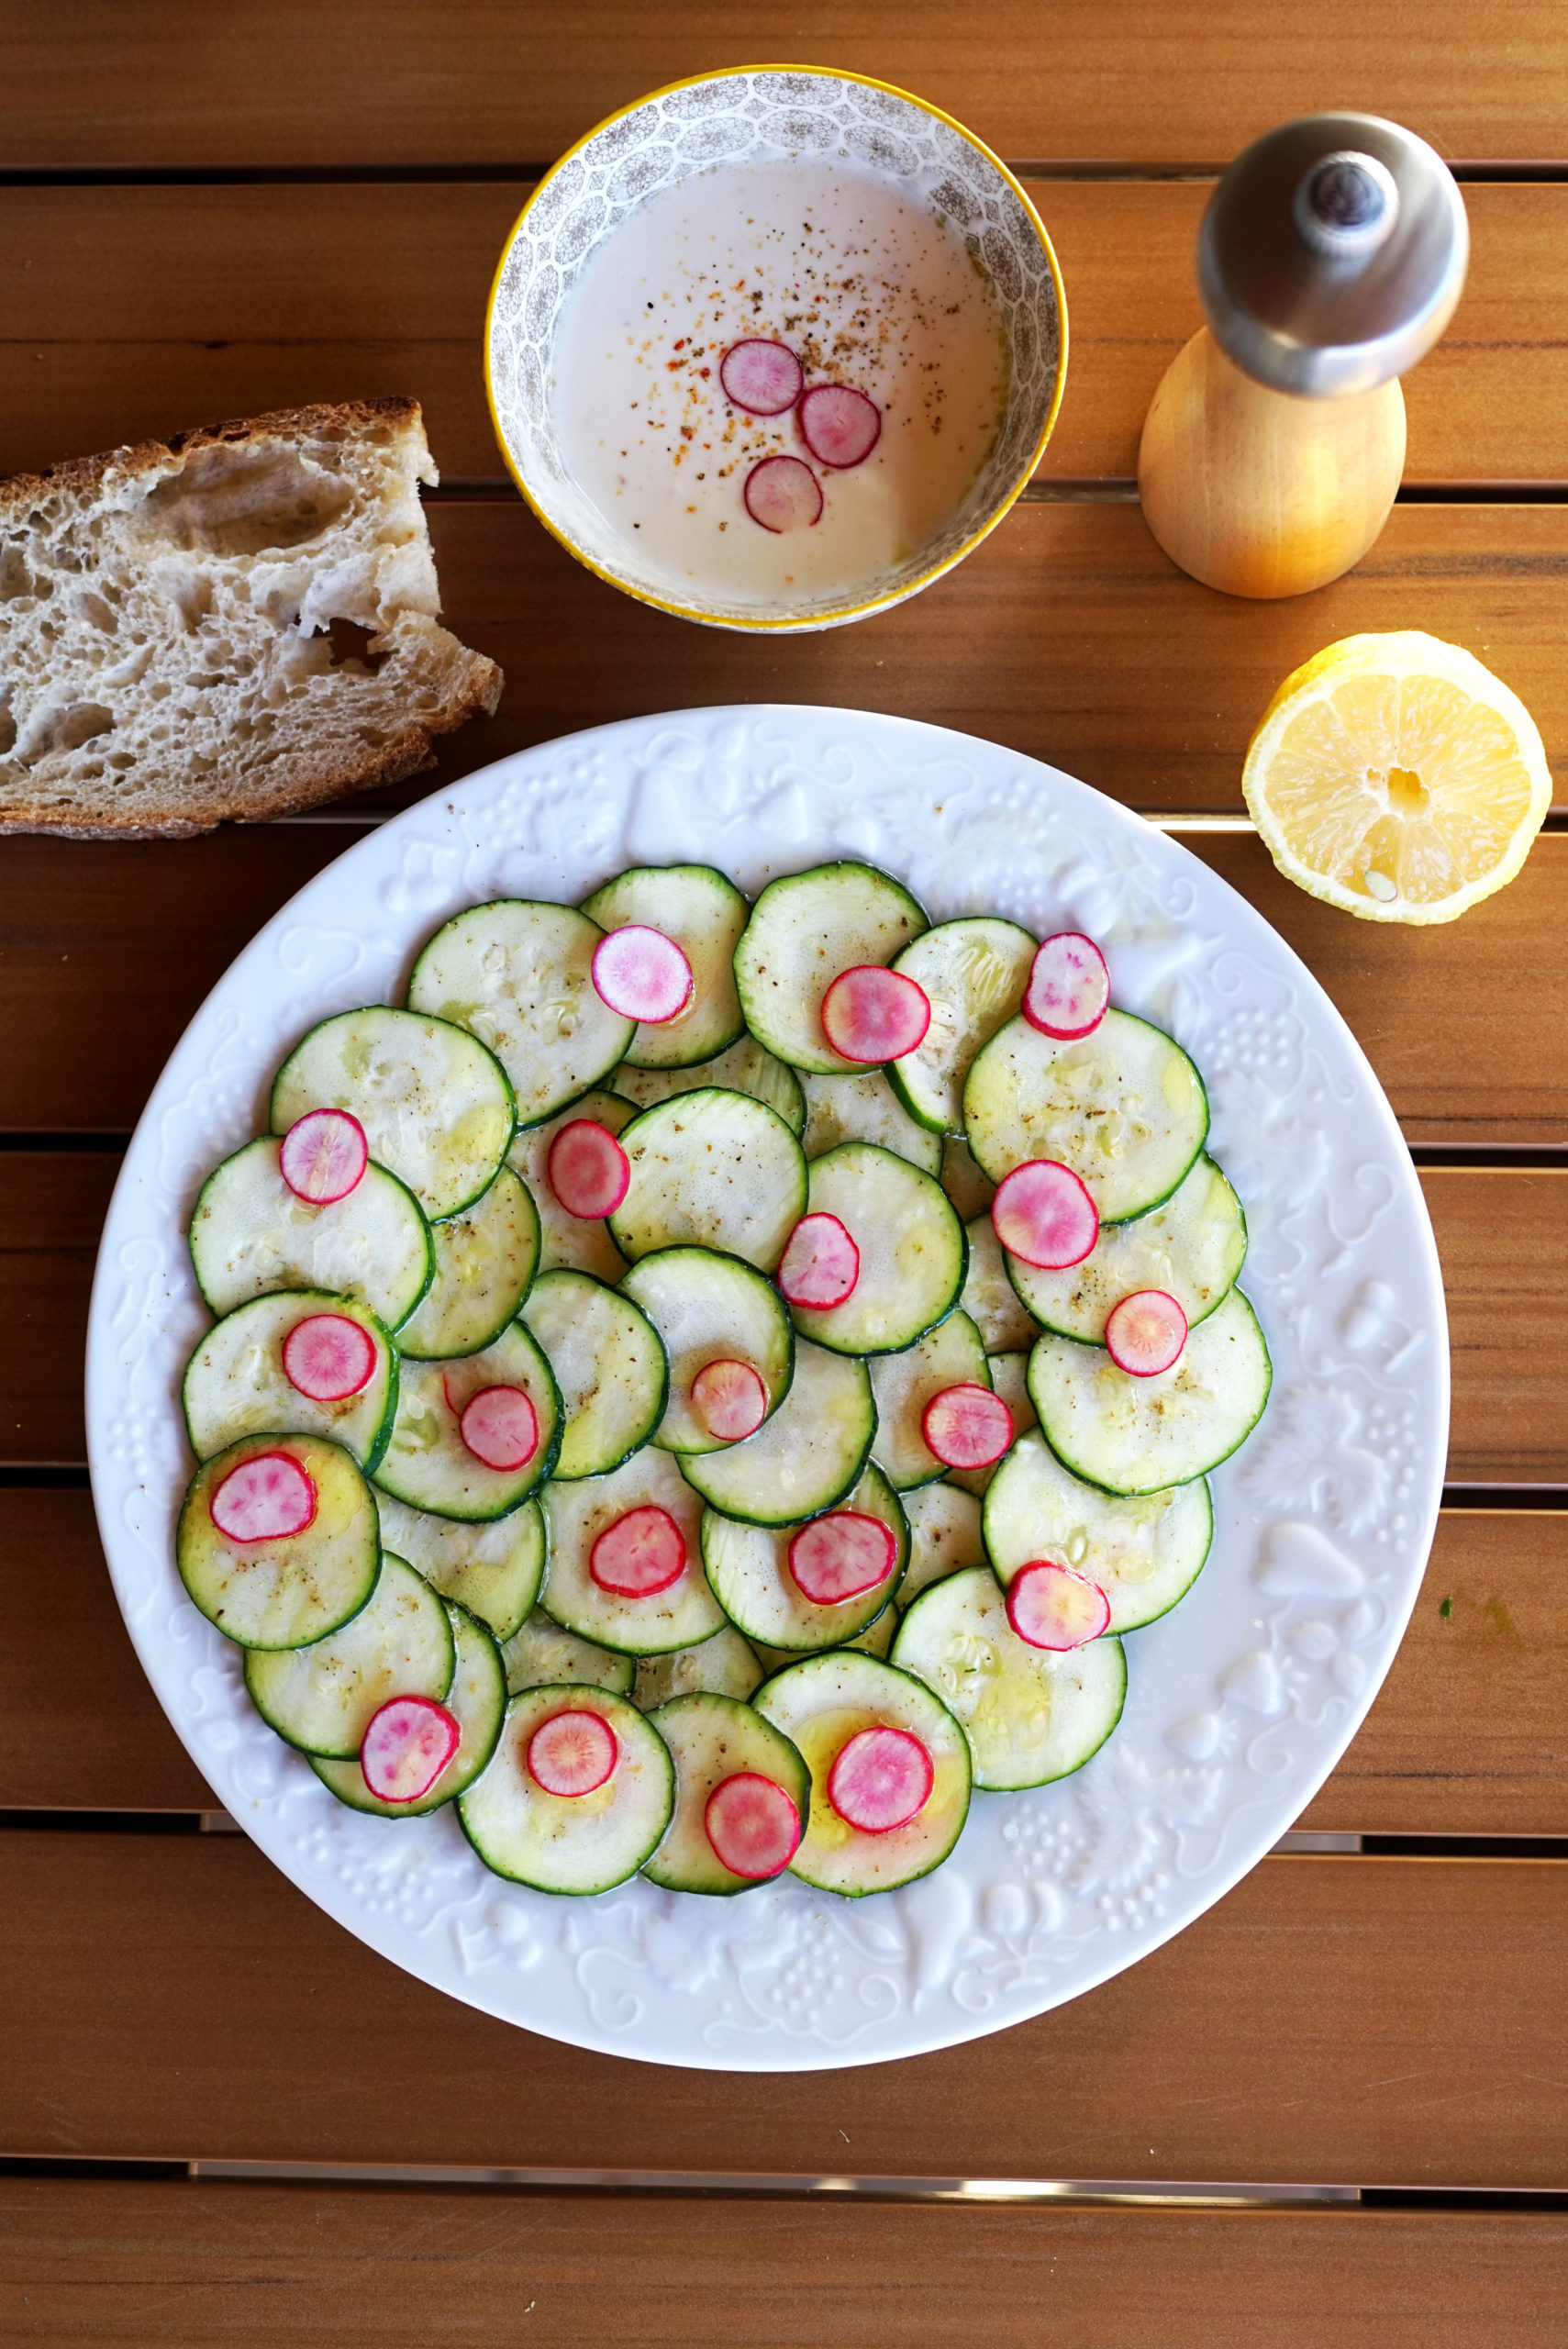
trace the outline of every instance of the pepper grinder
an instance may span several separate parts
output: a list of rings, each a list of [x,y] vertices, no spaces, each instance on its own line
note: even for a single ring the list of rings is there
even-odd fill
[[[1208,585],[1240,596],[1277,597],[1303,593],[1340,576],[1374,543],[1392,506],[1403,468],[1407,428],[1399,376],[1432,346],[1451,317],[1462,286],[1468,256],[1468,223],[1457,184],[1434,150],[1406,129],[1373,116],[1319,114],[1286,124],[1248,147],[1220,180],[1201,223],[1196,272],[1207,321],[1170,366],[1145,418],[1138,466],[1142,511],[1154,538],[1178,565]]]

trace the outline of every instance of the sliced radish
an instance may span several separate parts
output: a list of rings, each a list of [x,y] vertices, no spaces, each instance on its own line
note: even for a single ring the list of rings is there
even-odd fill
[[[617,1597],[637,1598],[654,1595],[673,1586],[684,1571],[688,1558],[682,1529],[664,1508],[647,1503],[627,1512],[598,1535],[590,1553],[589,1572],[594,1584]]]
[[[928,1405],[922,1418],[922,1435],[928,1449],[946,1466],[965,1471],[986,1467],[1000,1460],[1013,1441],[1014,1426],[1011,1411],[1000,1397],[976,1384],[965,1383],[940,1391]]]
[[[1067,1652],[1099,1637],[1108,1627],[1111,1608],[1106,1592],[1089,1577],[1067,1566],[1048,1560],[1027,1563],[1015,1576],[1007,1592],[1006,1611],[1014,1631],[1026,1644],[1053,1652]]]
[[[324,1314],[306,1318],[294,1326],[282,1346],[282,1367],[294,1388],[310,1399],[327,1403],[346,1399],[362,1391],[374,1373],[377,1358],[375,1343],[362,1325],[348,1317]]]
[[[611,1727],[596,1711],[568,1709],[549,1718],[531,1734],[527,1750],[528,1770],[543,1791],[561,1798],[577,1798],[592,1793],[610,1780],[618,1761],[618,1743]]]
[[[459,1418],[459,1431],[465,1448],[482,1464],[496,1471],[508,1472],[527,1466],[539,1446],[539,1423],[534,1406],[525,1391],[516,1386],[497,1385],[479,1390],[469,1400]]]
[[[787,1866],[800,1842],[803,1829],[797,1809],[784,1787],[758,1773],[741,1771],[723,1780],[709,1796],[703,1818],[707,1839],[720,1863],[734,1874],[753,1882],[773,1877]]]
[[[906,975],[877,965],[854,966],[840,974],[824,995],[820,1021],[828,1043],[846,1059],[867,1064],[890,1061],[917,1049],[929,1030],[931,1014],[929,1000],[921,987]]]
[[[265,1453],[253,1455],[231,1470],[210,1496],[209,1511],[215,1528],[228,1540],[246,1543],[290,1537],[307,1530],[317,1512],[317,1487],[298,1460],[284,1453]]]
[[[881,411],[868,395],[851,386],[822,384],[806,392],[799,402],[798,421],[804,440],[817,460],[833,469],[850,469],[862,462],[876,445],[882,429]]]
[[[732,1359],[720,1359],[709,1363],[695,1376],[690,1389],[692,1405],[710,1434],[725,1441],[740,1441],[756,1431],[767,1416],[767,1392],[762,1379],[752,1365]]]
[[[748,513],[763,528],[776,534],[817,524],[823,509],[823,492],[815,475],[801,460],[780,453],[762,460],[749,473],[742,494]]]
[[[880,1519],[850,1510],[835,1510],[799,1528],[789,1544],[788,1560],[791,1575],[804,1596],[813,1603],[829,1606],[844,1603],[874,1587],[892,1572],[897,1554],[897,1542],[892,1528]]]
[[[360,1121],[346,1110],[324,1108],[308,1111],[289,1129],[280,1146],[280,1170],[286,1186],[297,1196],[313,1205],[329,1205],[350,1195],[362,1178],[369,1160],[368,1141]]]
[[[916,1817],[929,1798],[934,1782],[934,1767],[929,1753],[919,1739],[904,1730],[884,1726],[865,1730],[851,1737],[838,1753],[828,1776],[828,1794],[834,1810],[851,1825],[869,1833],[884,1833],[902,1826]]]
[[[593,952],[591,970],[595,991],[609,1008],[626,1018],[648,1024],[663,1024],[676,1018],[689,1004],[695,988],[691,965],[680,944],[662,932],[646,925],[627,925],[606,935]]]
[[[790,1304],[827,1310],[843,1302],[853,1291],[859,1278],[860,1256],[856,1244],[841,1220],[828,1212],[808,1213],[796,1224],[786,1245],[776,1277],[780,1291]]]
[[[562,1128],[551,1142],[547,1158],[547,1176],[557,1201],[569,1213],[582,1219],[601,1219],[621,1204],[629,1186],[629,1163],[615,1135],[593,1119],[577,1119]]]
[[[800,359],[785,345],[773,339],[745,339],[730,346],[720,362],[719,377],[726,397],[736,406],[751,415],[771,416],[784,413],[795,405],[805,381]]]
[[[1037,952],[1021,1007],[1026,1019],[1040,1031],[1056,1040],[1073,1040],[1092,1033],[1103,1018],[1109,1003],[1110,981],[1105,959],[1095,943],[1082,933],[1058,933],[1045,940]]]
[[[360,1753],[361,1772],[370,1791],[383,1800],[394,1803],[414,1801],[428,1792],[456,1754],[461,1740],[461,1724],[442,1704],[418,1696],[389,1699],[373,1716],[366,1731]]]
[[[1188,1332],[1187,1318],[1179,1301],[1165,1292],[1153,1289],[1129,1294],[1119,1300],[1106,1318],[1104,1341],[1116,1365],[1133,1375],[1146,1378],[1172,1368],[1180,1356]]]
[[[998,1187],[991,1210],[994,1230],[1004,1247],[1033,1267],[1063,1270],[1084,1260],[1093,1250],[1098,1238],[1099,1219],[1093,1199],[1079,1176],[1061,1163],[1036,1159],[1011,1170]]]

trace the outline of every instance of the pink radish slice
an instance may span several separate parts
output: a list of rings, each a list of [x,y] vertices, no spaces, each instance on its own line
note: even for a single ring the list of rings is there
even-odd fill
[[[591,969],[595,991],[611,1010],[644,1024],[663,1024],[676,1018],[690,1004],[695,987],[688,957],[677,942],[651,927],[629,924],[607,934],[595,950]]]
[[[246,1543],[295,1536],[309,1528],[317,1512],[316,1485],[299,1462],[285,1453],[267,1453],[253,1455],[231,1470],[209,1497],[209,1513],[217,1531],[231,1541]]]
[[[862,391],[842,384],[823,384],[813,387],[802,395],[797,412],[800,429],[809,450],[818,462],[835,469],[850,469],[862,462],[876,445],[882,429],[882,415],[875,403]]]
[[[685,1540],[678,1524],[662,1508],[650,1504],[631,1508],[600,1533],[593,1544],[588,1567],[594,1584],[617,1597],[638,1598],[654,1595],[672,1586],[684,1570],[687,1556]]]
[[[481,1389],[469,1399],[459,1419],[459,1431],[465,1448],[484,1464],[496,1471],[508,1472],[523,1468],[533,1457],[539,1444],[538,1416],[528,1394],[517,1386],[499,1385]]]
[[[324,1108],[307,1112],[288,1130],[280,1145],[280,1170],[286,1185],[295,1195],[313,1205],[330,1205],[350,1195],[363,1177],[369,1157],[368,1142],[361,1122],[347,1110]]]
[[[928,1405],[922,1418],[922,1435],[928,1449],[947,1467],[963,1470],[982,1469],[1000,1460],[1013,1441],[1014,1428],[1011,1412],[1000,1397],[976,1384],[965,1383],[940,1391]]]
[[[1021,1007],[1026,1019],[1040,1032],[1058,1040],[1078,1039],[1093,1031],[1103,1018],[1108,1004],[1110,983],[1105,958],[1094,941],[1081,933],[1058,933],[1045,940],[1038,950]]]
[[[770,339],[746,339],[730,346],[720,363],[719,379],[727,399],[748,414],[765,416],[780,415],[794,406],[800,394],[805,374],[798,358],[786,345]]]
[[[618,1743],[611,1727],[596,1711],[566,1710],[550,1717],[533,1731],[527,1749],[528,1770],[544,1791],[561,1798],[577,1798],[592,1793],[610,1780],[618,1761]]]
[[[740,1772],[723,1780],[711,1793],[704,1812],[705,1831],[717,1857],[731,1873],[752,1882],[776,1876],[789,1864],[800,1843],[802,1830],[798,1810],[784,1788],[759,1773]]]
[[[561,1129],[550,1144],[547,1158],[547,1175],[558,1203],[569,1213],[581,1219],[601,1219],[621,1204],[629,1186],[629,1163],[615,1135],[593,1119],[576,1119]]]
[[[1170,1369],[1180,1357],[1188,1331],[1187,1317],[1179,1302],[1167,1293],[1153,1289],[1129,1294],[1119,1300],[1106,1319],[1105,1342],[1116,1365],[1134,1376],[1148,1377]]]
[[[323,1314],[305,1318],[291,1330],[282,1347],[282,1365],[291,1385],[307,1398],[324,1403],[344,1400],[362,1391],[374,1373],[377,1357],[374,1341],[362,1325],[347,1317]]]
[[[990,1211],[996,1236],[1006,1249],[1033,1267],[1063,1270],[1084,1260],[1094,1249],[1100,1230],[1097,1211],[1085,1186],[1072,1170],[1057,1162],[1040,1160],[1026,1162],[1009,1173],[999,1186]]]
[[[891,1528],[881,1520],[856,1511],[836,1510],[801,1526],[789,1542],[788,1560],[791,1575],[804,1596],[814,1604],[830,1606],[844,1603],[874,1587],[891,1574],[897,1556],[897,1541]]]
[[[925,1745],[909,1731],[885,1726],[865,1730],[851,1737],[838,1753],[828,1776],[828,1792],[833,1809],[851,1825],[869,1833],[884,1833],[902,1826],[916,1817],[931,1795],[935,1769]]]
[[[752,468],[744,484],[743,498],[749,515],[763,528],[776,534],[817,524],[823,509],[823,491],[809,467],[795,457],[782,454],[766,457]]]
[[[393,1804],[416,1800],[428,1792],[456,1754],[461,1740],[461,1724],[443,1705],[421,1697],[395,1698],[379,1709],[368,1725],[360,1753],[361,1771],[371,1793]]]
[[[708,1363],[694,1378],[690,1391],[692,1405],[711,1436],[728,1441],[740,1441],[754,1433],[767,1416],[767,1393],[761,1376],[751,1365],[731,1359],[721,1359]]]
[[[880,966],[854,966],[840,974],[826,991],[821,1008],[821,1026],[828,1042],[841,1056],[860,1063],[884,1063],[917,1049],[930,1024],[930,1003],[923,989],[906,975]]]
[[[1106,1592],[1089,1577],[1067,1566],[1048,1560],[1027,1563],[1015,1576],[1007,1591],[1006,1610],[1014,1631],[1025,1643],[1046,1651],[1067,1652],[1099,1637],[1108,1627],[1111,1608]]]
[[[806,1215],[795,1225],[784,1251],[776,1277],[779,1289],[789,1304],[827,1310],[843,1302],[852,1292],[859,1278],[860,1260],[858,1248],[845,1226],[832,1214],[818,1212]]]

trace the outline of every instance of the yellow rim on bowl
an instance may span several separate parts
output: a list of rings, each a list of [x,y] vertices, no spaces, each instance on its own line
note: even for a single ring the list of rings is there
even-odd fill
[[[486,306],[484,340],[484,368],[486,400],[495,440],[520,495],[544,528],[589,572],[633,599],[697,624],[765,632],[812,632],[896,605],[923,590],[963,561],[1005,518],[1032,477],[1054,429],[1063,395],[1068,354],[1068,313],[1062,275],[1048,233],[1021,184],[1000,158],[962,123],[935,105],[880,78],[836,68],[766,62],[684,77],[642,95],[594,125],[547,169],[514,221],[503,243]],[[764,73],[801,74],[872,88],[903,101],[953,131],[983,158],[1014,194],[1037,235],[1052,280],[1059,326],[1057,360],[1051,403],[1037,441],[1016,482],[989,518],[956,549],[897,590],[808,617],[726,615],[722,618],[628,583],[584,551],[542,508],[515,462],[498,417],[491,362],[493,326],[502,275],[524,221],[558,173],[607,128],[673,92]]]

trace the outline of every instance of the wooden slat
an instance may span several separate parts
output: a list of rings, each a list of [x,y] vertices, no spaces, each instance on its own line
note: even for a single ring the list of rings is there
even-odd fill
[[[415,393],[424,402],[432,450],[449,477],[502,476],[481,377],[481,323],[492,272],[527,184],[387,185],[11,189],[2,198],[8,248],[19,257],[0,326],[8,395],[0,427],[0,475],[208,419],[349,394]],[[1407,382],[1409,481],[1568,478],[1568,353],[1559,326],[1568,290],[1568,187],[1485,184],[1467,191],[1474,249],[1466,296],[1441,344]],[[1067,284],[1072,354],[1064,406],[1041,470],[1045,477],[1131,476],[1144,413],[1164,367],[1199,321],[1194,242],[1209,183],[1118,184],[1034,182],[1029,190],[1056,245]]]
[[[15,1340],[6,1352],[12,1368],[0,1371],[0,1463],[78,1464],[84,1458],[82,1383],[87,1308],[99,1235],[119,1161],[114,1157],[23,1152],[0,1155],[0,1293],[13,1319]]]
[[[9,166],[541,160],[558,152],[607,112],[676,77],[755,62],[772,45],[754,21],[712,0],[669,11],[609,0],[583,14],[509,6],[505,0],[454,0],[435,12],[410,0],[351,0],[335,11],[330,40],[306,0],[213,18],[195,0],[128,10],[110,0],[81,2],[61,15],[14,10],[0,59],[7,99],[0,162]],[[997,0],[983,13],[954,11],[944,0],[799,1],[786,27],[789,57],[883,77],[941,105],[1006,155],[1192,161],[1224,159],[1276,121],[1325,107],[1358,106],[1407,122],[1453,157],[1542,157],[1562,152],[1560,16],[1548,0],[1520,0],[1502,12],[1435,0],[1417,23],[1396,0],[1260,16],[1254,0],[1135,0],[1111,10],[1086,0]]]
[[[6,1997],[0,2010],[0,2150],[13,2154],[435,2163],[672,2172],[1247,2179],[1366,2185],[1568,2187],[1560,2086],[1568,2059],[1568,2009],[1542,1987],[1557,1979],[1568,1919],[1568,1868],[1560,1864],[1269,1859],[1204,1918],[1134,1969],[1049,2015],[943,2054],[849,2072],[749,2077],[644,2066],[537,2039],[433,1991],[372,1954],[295,1891],[242,1838],[111,1836],[38,1831],[0,1836],[0,1892],[7,1926]]]
[[[1542,2349],[1568,2322],[1568,2222],[1559,2216],[1242,2213],[735,2201],[487,2195],[462,2191],[11,2179],[0,2186],[0,2338],[87,2349],[137,2338],[180,2349],[253,2349],[260,2333],[328,2349],[359,2349],[368,2339],[445,2339],[458,2310],[465,2349],[511,2349],[520,2337],[542,2349],[625,2349],[679,2342],[684,2349],[808,2349],[840,2340],[868,2349],[940,2349],[976,2332],[995,2349],[1134,2349],[1199,2339],[1210,2349],[1356,2349],[1374,2337],[1381,2349]]]

